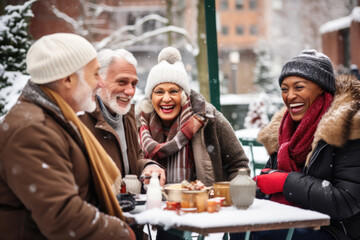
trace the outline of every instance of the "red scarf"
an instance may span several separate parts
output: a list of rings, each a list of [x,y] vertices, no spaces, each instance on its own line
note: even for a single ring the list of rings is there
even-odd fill
[[[304,164],[307,156],[311,150],[311,146],[317,126],[320,120],[332,103],[333,97],[330,93],[324,91],[324,94],[320,95],[311,105],[296,128],[296,122],[293,121],[288,110],[286,112],[283,117],[279,130],[279,148],[277,156],[278,164],[278,169],[288,172],[295,171],[300,173]]]
[[[158,161],[161,164],[166,168],[167,178],[167,183],[177,183],[186,180],[190,181],[192,176],[193,162],[190,142],[192,138],[204,124],[204,120],[200,115],[194,114],[191,108],[190,98],[188,98],[186,102],[182,107],[180,114],[172,125],[166,138],[164,136],[164,132],[160,118],[155,111],[149,114],[141,113],[140,118],[140,141],[145,157]]]
[[[300,173],[304,165],[308,154],[310,153],[315,131],[320,120],[332,103],[333,97],[330,93],[324,91],[324,94],[320,95],[311,105],[298,125],[292,119],[287,109],[284,115],[279,130],[279,148],[277,156],[278,165],[278,169],[288,172],[295,171]],[[283,193],[276,193],[271,195],[271,200],[282,204],[293,205],[284,198]]]

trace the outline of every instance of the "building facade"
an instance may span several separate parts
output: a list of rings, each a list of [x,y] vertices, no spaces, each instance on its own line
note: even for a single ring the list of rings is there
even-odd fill
[[[360,68],[360,7],[358,6],[353,9],[350,15],[330,21],[323,25],[320,30],[322,39],[323,52],[330,57],[337,73],[347,72],[347,68],[348,70],[352,64],[356,65]]]
[[[221,72],[221,78],[223,89],[228,89],[228,93],[248,93],[254,91],[253,78],[254,80],[254,69],[256,61],[256,56],[253,50],[258,43],[259,39],[266,38],[267,32],[267,21],[269,9],[269,1],[257,0],[216,0],[217,18],[218,43],[219,55],[220,59],[219,63]]]

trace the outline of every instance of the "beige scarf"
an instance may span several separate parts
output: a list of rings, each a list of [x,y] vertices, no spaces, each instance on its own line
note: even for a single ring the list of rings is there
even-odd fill
[[[100,206],[108,214],[119,218],[125,220],[121,209],[117,200],[116,195],[120,190],[121,178],[121,174],[112,160],[101,145],[86,126],[81,121],[77,116],[74,111],[64,100],[61,96],[52,90],[46,87],[40,87],[44,92],[55,101],[61,110],[66,120],[73,122],[78,129],[81,135],[90,158],[90,165],[92,173],[92,176]]]

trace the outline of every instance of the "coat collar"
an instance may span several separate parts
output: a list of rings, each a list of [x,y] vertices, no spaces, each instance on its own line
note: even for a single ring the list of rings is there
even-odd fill
[[[312,145],[312,149],[314,149],[318,142],[322,140],[331,145],[338,147],[344,146],[348,140],[352,140],[360,138],[360,81],[354,77],[349,75],[341,75],[336,78],[336,89],[333,101],[330,107],[319,122],[317,129],[314,135],[314,139]],[[279,146],[278,136],[280,124],[283,116],[286,111],[285,107],[278,112],[278,113],[274,115],[270,123],[261,130],[256,140],[264,145],[269,155],[273,154],[278,150]],[[311,156],[312,152],[308,155]]]
[[[38,105],[45,109],[54,113],[64,120],[64,117],[60,109],[50,98],[50,97],[45,94],[38,85],[33,83],[29,80],[23,89],[19,100],[28,99]]]
[[[56,103],[53,102],[47,94],[43,92],[39,85],[36,84],[29,81],[28,82],[23,89],[20,98],[19,96],[19,101],[29,101],[41,107],[47,114],[53,118],[66,129],[79,144],[83,144],[82,137],[78,129],[73,122],[66,120],[62,112]]]
[[[216,109],[211,104],[207,103],[203,96],[199,93],[193,90],[191,90],[190,96],[191,106],[194,113],[207,118],[215,118],[215,113]]]
[[[104,117],[102,113],[100,105],[98,100],[96,100],[96,109],[91,113],[89,113],[90,116],[97,120],[95,127],[98,128],[105,130],[109,132],[110,132],[116,136],[117,136],[116,132],[115,131],[107,122]],[[133,103],[130,110],[127,114],[123,115],[123,120],[124,122],[128,121],[128,119],[134,118],[134,105]],[[106,108],[108,107],[104,104],[104,105]]]

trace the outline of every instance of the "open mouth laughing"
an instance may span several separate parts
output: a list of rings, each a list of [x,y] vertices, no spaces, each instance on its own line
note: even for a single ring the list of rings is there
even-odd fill
[[[304,107],[305,104],[303,103],[292,103],[294,104],[289,104],[290,109],[292,113],[296,113],[301,111]]]
[[[171,113],[175,107],[174,105],[163,105],[161,106],[160,107],[161,111],[165,113]]]

